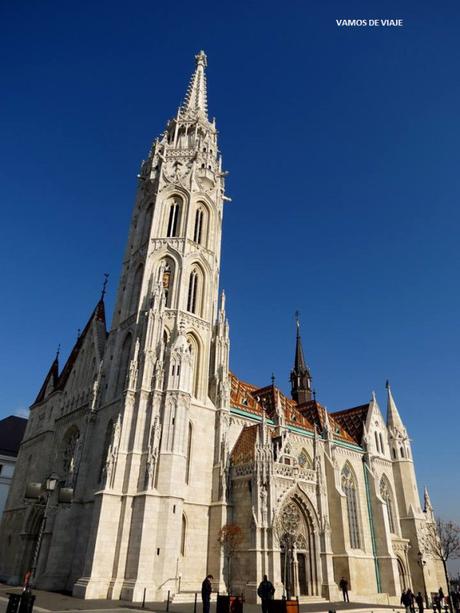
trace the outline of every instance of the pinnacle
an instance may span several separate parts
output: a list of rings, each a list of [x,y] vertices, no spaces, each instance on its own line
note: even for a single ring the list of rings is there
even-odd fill
[[[196,66],[195,71],[192,76],[187,90],[185,98],[180,110],[184,113],[191,112],[203,114],[207,119],[207,87],[205,69],[207,66],[207,57],[204,51],[201,50],[195,57]]]
[[[388,394],[387,403],[387,423],[388,427],[391,427],[401,431],[405,431],[405,429],[400,416],[394,400],[388,380],[386,385]]]

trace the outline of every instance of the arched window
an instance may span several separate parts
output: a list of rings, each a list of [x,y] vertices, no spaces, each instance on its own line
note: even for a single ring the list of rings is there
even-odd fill
[[[106,468],[108,452],[113,440],[114,428],[113,420],[111,418],[107,425],[105,433],[104,442],[101,459],[98,482],[100,483],[104,481],[106,474]]]
[[[307,451],[303,448],[302,450],[298,457],[298,463],[301,468],[308,469],[312,469],[313,465],[311,458]]]
[[[396,533],[395,526],[395,517],[394,512],[393,499],[390,485],[387,478],[383,476],[380,482],[380,495],[386,504],[387,511],[387,515],[388,519],[390,532],[394,534]]]
[[[187,525],[185,514],[182,515],[181,536],[181,546],[180,550],[182,556],[186,556],[185,555],[186,533]]]
[[[380,433],[379,432],[380,449],[380,450],[382,454],[385,453],[383,442],[382,434]]]
[[[143,266],[141,263],[138,267],[135,273],[133,283],[131,297],[130,302],[129,315],[135,312],[138,306],[141,291],[143,276]]]
[[[405,456],[404,449],[401,445],[400,450],[400,454],[403,459]]]
[[[62,467],[64,479],[66,487],[73,487],[75,480],[78,467],[80,445],[79,447],[80,432],[76,426],[72,426],[67,431],[63,438],[62,451]]]
[[[169,258],[166,258],[160,262],[160,273],[162,277],[160,280],[162,284],[165,295],[165,302],[167,308],[171,307],[173,298],[173,290],[175,266],[173,260]]]
[[[394,448],[392,448],[393,458],[396,459],[397,457],[396,449]]]
[[[180,223],[181,207],[179,200],[175,200],[171,202],[169,209],[169,213],[167,229],[167,237],[174,237],[178,236]]]
[[[342,488],[346,498],[347,511],[349,528],[350,547],[353,549],[360,549],[360,543],[359,516],[357,497],[357,491],[356,480],[349,464],[347,462],[342,471]]]
[[[119,366],[116,387],[115,391],[117,395],[121,393],[124,389],[126,385],[126,380],[129,366],[129,362],[131,349],[131,334],[128,333],[123,343],[120,355]]]
[[[193,427],[191,423],[189,421],[188,432],[187,446],[186,465],[185,480],[186,484],[189,484],[190,480],[191,455],[192,445],[192,439]]]
[[[190,274],[189,279],[189,284],[187,302],[187,311],[192,313],[196,313],[197,309],[198,296],[199,290],[199,277],[198,272],[195,268]]]
[[[190,347],[190,351],[192,359],[192,395],[196,398],[198,398],[199,394],[200,363],[200,346],[195,336],[190,333],[187,337]]]
[[[206,206],[202,203],[198,203],[195,214],[195,221],[193,237],[194,242],[206,246],[207,244],[208,220],[208,211]]]
[[[150,235],[152,221],[153,217],[153,213],[154,209],[153,204],[150,204],[145,213],[143,226],[142,231],[141,244],[143,244],[149,239]]]
[[[378,453],[380,451],[379,442],[378,434],[377,432],[373,433],[375,434],[375,439],[376,449]]]

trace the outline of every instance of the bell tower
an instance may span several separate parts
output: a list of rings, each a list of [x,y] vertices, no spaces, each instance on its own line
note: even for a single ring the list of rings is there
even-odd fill
[[[182,104],[162,135],[155,140],[138,176],[138,187],[112,324],[104,359],[103,377],[105,382],[99,410],[102,421],[115,423],[106,464],[94,514],[92,540],[88,547],[85,575],[75,583],[74,593],[80,596],[122,598],[142,600],[144,588],[147,600],[155,600],[180,589],[196,589],[207,570],[208,513],[214,457],[217,389],[219,385],[219,373],[224,372],[224,388],[228,383],[228,352],[219,359],[215,343],[228,344],[228,324],[218,309],[218,298],[223,207],[226,197],[215,120],[209,121],[207,108],[206,55],[201,50],[195,57],[196,66]]]

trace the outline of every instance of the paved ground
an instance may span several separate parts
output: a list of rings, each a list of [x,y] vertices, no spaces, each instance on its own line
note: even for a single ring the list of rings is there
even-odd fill
[[[105,613],[132,613],[136,611],[154,611],[158,613],[163,613],[167,610],[165,603],[146,603],[144,610],[140,604],[116,600],[82,600],[64,594],[34,590],[36,597],[34,613],[46,613],[50,612],[57,613],[93,613],[97,611]],[[349,613],[364,613],[382,611],[386,613],[401,613],[402,609],[396,607],[358,603],[337,603],[324,602],[316,603],[300,604],[300,613],[326,613],[331,610],[342,611]],[[0,613],[6,613],[7,592],[21,593],[21,589],[0,584]],[[194,603],[171,603],[168,613],[194,613]],[[259,605],[245,603],[244,608],[244,613],[260,613],[261,609]],[[215,613],[215,604],[211,603],[211,613]],[[196,613],[201,613],[202,609],[200,602]]]

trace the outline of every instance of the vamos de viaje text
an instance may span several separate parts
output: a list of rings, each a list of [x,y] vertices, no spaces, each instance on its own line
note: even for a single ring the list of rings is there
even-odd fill
[[[337,27],[403,27],[404,25],[403,19],[369,19],[335,19]]]

